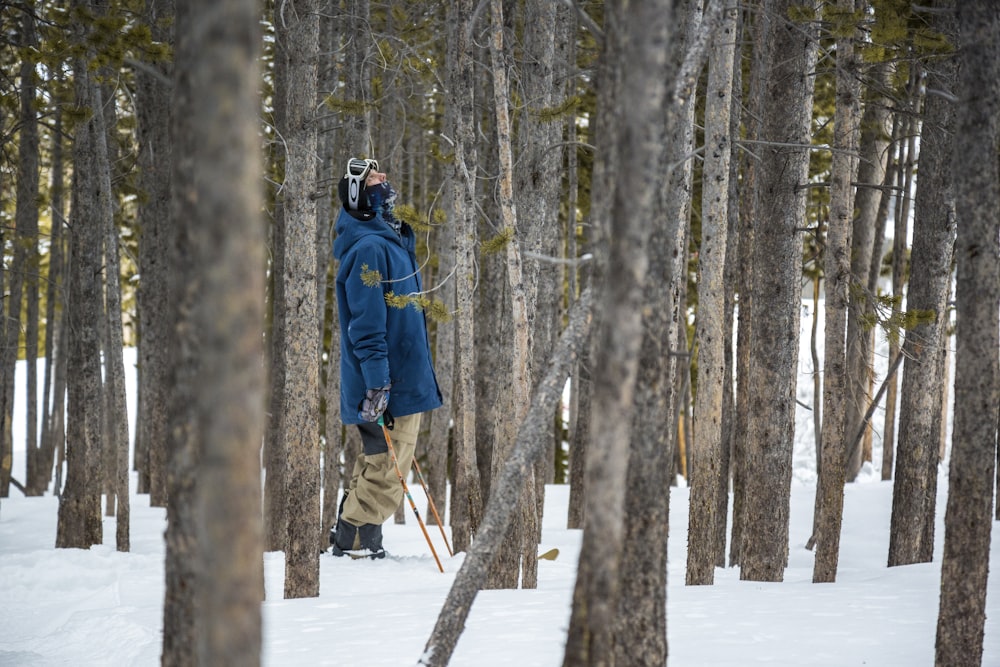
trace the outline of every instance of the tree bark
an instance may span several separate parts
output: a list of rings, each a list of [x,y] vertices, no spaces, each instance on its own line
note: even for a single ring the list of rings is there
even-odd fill
[[[66,297],[65,282],[67,271],[65,244],[65,198],[62,123],[63,113],[61,108],[57,108],[54,115],[52,136],[50,197],[51,203],[51,233],[49,253],[49,269],[46,296],[46,330],[44,347],[45,365],[43,384],[42,417],[42,429],[38,463],[35,468],[37,478],[28,481],[33,493],[42,494],[52,480],[53,466],[56,452],[61,451],[65,438],[65,345]],[[60,491],[59,485],[54,485],[53,491],[57,496]]]
[[[919,323],[907,331],[903,352],[905,356],[900,394],[900,422],[891,518],[888,564],[892,566],[931,561],[933,556],[934,524],[938,471],[938,452],[941,412],[941,348],[945,343],[945,329],[949,320],[946,300],[950,278],[956,225],[953,178],[950,167],[951,150],[954,140],[955,104],[938,94],[928,94],[925,103],[920,145],[920,158],[914,214],[913,242],[910,260],[912,267],[907,295],[907,312],[916,315]],[[953,55],[936,58],[934,67],[927,70],[926,88],[936,90],[954,90],[958,63]],[[955,44],[954,0],[941,0],[934,5],[942,11],[930,15],[934,28]]]
[[[524,264],[524,282],[531,333],[529,390],[534,385],[538,370],[550,355],[561,323],[560,305],[563,297],[560,263],[547,259],[559,257],[563,246],[559,221],[562,188],[563,160],[557,148],[561,138],[561,123],[550,117],[555,109],[561,108],[562,88],[556,83],[557,13],[557,3],[527,3],[523,15],[523,47],[517,60],[521,89],[524,99],[517,125],[518,168],[514,173],[514,192],[522,241],[527,260]],[[545,484],[553,481],[555,461],[556,419],[561,419],[556,410],[550,423],[549,450],[538,462],[533,493],[534,507],[524,507],[527,518],[525,529],[534,532],[525,537],[522,556],[524,565],[522,586],[529,589],[537,586],[537,546],[541,536],[541,523],[544,506]]]
[[[451,206],[456,228],[457,351],[455,388],[454,475],[452,502],[452,525],[454,548],[456,552],[469,549],[474,534],[478,531],[483,509],[476,446],[477,412],[475,377],[476,360],[474,291],[477,282],[475,250],[478,238],[475,211],[477,152],[475,140],[474,91],[471,24],[473,9],[471,0],[458,0],[449,7],[449,23],[455,31],[455,61],[450,70],[449,81],[453,95],[455,131],[455,170]]]
[[[729,566],[737,566],[741,561],[745,516],[747,439],[751,390],[749,386],[750,345],[752,329],[751,311],[753,298],[752,282],[753,253],[755,229],[756,184],[760,165],[744,151],[740,151],[743,175],[742,195],[739,204],[739,220],[737,230],[740,244],[736,261],[738,269],[737,346],[735,363],[736,393],[732,449],[733,517],[730,544]],[[746,141],[758,141],[761,131],[762,107],[764,103],[763,88],[766,74],[761,67],[755,65],[750,68],[750,77],[746,102],[748,109],[746,125]],[[753,19],[749,33],[755,45],[763,45],[765,21]],[[763,0],[751,0],[751,6],[746,13],[757,17],[763,13]],[[754,59],[762,58],[760,47],[754,47]]]
[[[686,584],[713,584],[717,556],[717,522],[726,523],[725,505],[720,517],[718,497],[719,480],[724,474],[722,464],[725,361],[725,300],[724,275],[727,252],[729,188],[731,150],[730,135],[730,118],[733,83],[737,7],[724,8],[724,19],[714,37],[710,56],[705,115],[705,151],[703,167],[701,242],[698,263],[699,297],[695,347],[698,351],[698,388],[694,408],[694,427],[689,512],[689,524]]]
[[[139,472],[139,491],[149,493],[151,506],[162,507],[166,504],[167,459],[167,379],[169,372],[168,345],[171,324],[167,268],[169,229],[171,146],[169,133],[170,119],[170,90],[171,62],[148,62],[135,71],[137,90],[136,107],[140,176],[139,188],[144,194],[138,205],[140,278],[138,297],[140,340],[138,346],[139,376],[138,407],[136,419],[136,467]],[[144,21],[157,43],[172,44],[171,24],[174,13],[173,0],[155,0],[147,3]]]
[[[331,255],[333,227],[340,208],[339,198],[326,194],[317,200],[317,314],[322,346],[328,333],[330,342],[325,361],[321,353],[317,360],[318,370],[321,374],[322,401],[325,406],[321,413],[322,455],[322,523],[319,538],[319,550],[326,550],[329,546],[329,533],[336,523],[341,481],[340,457],[343,449],[342,434],[343,429],[339,417],[339,322],[336,302],[331,285]],[[341,177],[341,150],[338,144],[337,119],[331,114],[324,115],[321,110],[317,128],[318,138],[317,190],[322,191],[327,183],[336,185]],[[327,54],[336,52],[339,48],[342,23],[333,11],[340,3],[333,0],[323,0],[319,29],[320,51]],[[321,60],[318,72],[318,108],[333,96],[339,84],[337,69],[338,63],[334,60]]]
[[[725,292],[724,323],[723,329],[725,369],[723,384],[722,443],[723,464],[717,491],[718,516],[728,515],[731,503],[735,498],[735,483],[737,471],[736,440],[736,351],[735,328],[736,304],[739,270],[739,259],[743,242],[739,235],[740,215],[741,164],[734,154],[730,162],[727,242],[724,285]],[[731,144],[741,133],[740,129],[743,123],[743,104],[742,47],[733,52],[734,74],[731,96],[730,130]],[[716,521],[716,567],[726,567],[727,559],[726,552],[728,528],[727,521]],[[742,10],[738,10],[733,39],[742,46],[745,24]],[[735,502],[733,502],[733,524],[735,527]]]
[[[745,472],[746,489],[741,557],[741,580],[781,581],[787,561],[791,471],[801,295],[802,231],[805,212],[810,133],[817,40],[813,24],[792,22],[787,16],[794,3],[787,0],[765,0],[762,13],[756,19],[764,21],[761,60],[756,66],[763,67],[765,101],[762,108],[760,173],[755,188],[756,203],[753,260],[750,357],[748,378],[749,402]],[[814,1],[805,6],[816,10]]]
[[[25,58],[21,65],[20,125],[18,144],[18,175],[15,210],[15,222],[17,230],[17,244],[24,257],[22,266],[26,318],[23,322],[25,337],[25,397],[25,482],[30,494],[32,487],[31,481],[39,475],[34,471],[38,464],[37,367],[39,328],[39,280],[40,260],[38,252],[39,232],[39,140],[37,111],[35,107],[36,87],[35,63],[29,58]],[[25,48],[36,50],[38,43],[34,17],[31,11],[25,11],[22,17],[21,41]],[[9,321],[20,329],[22,325],[21,311],[9,314]],[[11,342],[17,342],[16,334]]]
[[[873,68],[876,85],[866,88],[859,140],[860,157],[857,172],[856,213],[853,224],[851,260],[852,288],[848,313],[847,334],[847,368],[848,376],[846,433],[851,436],[858,430],[866,407],[866,399],[871,396],[873,354],[875,330],[870,323],[874,316],[878,274],[881,263],[884,224],[880,215],[884,209],[881,202],[889,196],[879,187],[886,185],[886,159],[889,135],[887,100],[879,85],[888,85],[889,68],[887,63],[879,63]],[[845,480],[855,480],[864,461],[864,447],[856,447],[846,452]],[[866,441],[870,442],[870,429],[866,429]]]
[[[109,483],[107,502],[109,516],[113,509],[116,520],[116,549],[127,553],[130,549],[130,525],[129,474],[130,442],[127,410],[123,348],[121,273],[119,254],[119,235],[110,197],[106,201],[107,209],[104,213],[105,226],[104,233],[105,300],[106,322],[108,331],[107,350],[105,358],[106,435],[108,442],[107,470],[105,476]]]
[[[899,157],[897,161],[897,182],[900,192],[895,210],[894,229],[892,252],[892,285],[893,303],[891,316],[895,322],[901,313],[903,295],[904,275],[907,269],[906,243],[912,199],[911,195],[916,151],[916,130],[918,123],[916,116],[919,112],[921,100],[916,90],[920,78],[919,67],[911,67],[910,94],[908,101],[912,114],[901,120],[897,119],[900,135],[893,138],[898,144]],[[897,374],[890,374],[889,388],[887,393],[883,434],[883,452],[888,457],[883,463],[883,480],[892,479],[894,468],[893,462],[896,445],[896,427],[899,379]],[[889,338],[889,356],[894,359],[900,352],[899,337],[896,332],[891,332]],[[900,137],[908,137],[903,142]]]
[[[816,513],[817,545],[813,577],[814,583],[836,581],[842,520],[846,454],[848,450],[847,415],[849,380],[846,340],[848,317],[853,221],[855,208],[854,181],[858,163],[857,156],[860,127],[860,94],[859,61],[855,49],[856,27],[854,21],[855,0],[837,0],[836,16],[847,25],[838,26],[836,44],[836,101],[834,119],[834,145],[830,173],[831,193],[829,228],[824,256],[825,306],[821,466],[817,489]]]
[[[74,64],[74,87],[77,106],[90,116],[76,126],[74,141],[74,196],[72,209],[69,311],[70,344],[67,372],[68,405],[67,414],[67,478],[60,500],[56,546],[83,548],[102,543],[101,494],[101,461],[100,457],[102,388],[100,364],[100,343],[97,325],[103,318],[102,290],[100,286],[101,262],[101,234],[104,227],[99,197],[105,196],[110,181],[106,164],[101,165],[98,158],[99,144],[105,140],[99,85],[93,81],[86,54],[77,57]],[[87,0],[77,0],[73,6],[90,9],[93,4]],[[83,44],[86,27],[77,28],[76,39]]]
[[[935,663],[937,667],[978,667],[982,662],[991,532],[991,517],[997,445],[996,413],[1000,398],[1000,336],[998,332],[1000,293],[1000,173],[997,156],[1000,145],[1000,9],[993,1],[967,1],[957,5],[960,80],[957,88],[956,131],[952,139],[951,169],[954,174],[957,219],[956,344],[955,408],[945,532]]]
[[[423,665],[443,666],[448,664],[456,646],[477,593],[483,587],[489,567],[506,533],[507,526],[515,516],[516,502],[530,476],[533,463],[545,450],[547,443],[545,436],[552,411],[560,398],[567,374],[581,347],[585,345],[589,333],[593,300],[589,291],[585,291],[570,314],[570,319],[549,362],[548,369],[532,397],[530,410],[519,427],[515,445],[500,475],[495,481],[494,491],[487,505],[476,541],[467,554],[456,576],[419,663]]]
[[[494,100],[501,172],[499,188],[500,206],[504,230],[509,236],[506,243],[506,271],[511,303],[511,319],[513,330],[510,365],[511,373],[509,388],[500,398],[502,404],[496,416],[497,431],[491,465],[492,478],[499,474],[513,446],[515,430],[526,414],[530,399],[532,335],[529,318],[533,306],[525,285],[518,228],[518,217],[513,195],[513,160],[511,148],[511,127],[508,108],[508,92],[503,37],[503,9],[501,0],[491,0],[491,58],[494,86]],[[510,532],[490,572],[489,587],[494,588],[516,588],[522,566],[527,570],[532,567],[537,546],[537,523],[531,525],[534,514],[534,482],[532,478],[523,490],[524,495],[518,505],[522,520],[511,525]]]
[[[170,489],[163,664],[252,665],[260,663],[263,572],[259,450],[264,428],[265,385],[261,336],[264,284],[264,229],[261,216],[258,122],[258,55],[261,41],[256,4],[245,0],[224,0],[211,6],[197,1],[181,0],[177,5],[173,135],[174,155],[172,218],[177,231],[171,274],[178,277],[178,323],[172,343],[174,404],[172,415],[175,487]]]
[[[643,312],[650,306],[645,289],[649,264],[647,252],[659,189],[656,179],[637,180],[616,173],[618,165],[659,165],[663,149],[663,112],[673,83],[667,76],[672,34],[669,7],[663,2],[610,3],[606,8],[604,64],[598,89],[620,125],[608,156],[607,186],[612,194],[608,250],[602,256],[601,277],[615,275],[597,282],[602,292],[598,302],[603,313],[594,342],[593,442],[600,444],[587,451],[585,525],[563,665],[594,665],[615,663],[624,543],[627,534],[622,490],[627,488],[629,449],[634,416],[644,420],[647,416],[638,412],[637,380],[643,337]],[[658,556],[666,548],[664,544],[651,547]],[[657,288],[670,288],[670,282]]]
[[[320,333],[317,304],[316,256],[317,218],[315,189],[317,134],[314,112],[317,96],[317,66],[319,47],[318,0],[289,0],[276,6],[275,23],[276,57],[285,76],[276,80],[276,105],[284,106],[278,130],[284,141],[284,182],[279,194],[278,229],[284,234],[282,272],[276,279],[284,282],[282,303],[275,302],[275,321],[282,319],[283,344],[273,361],[284,369],[282,384],[271,389],[281,391],[277,446],[287,454],[283,494],[287,510],[284,598],[315,597],[319,595],[319,560],[320,502],[319,407],[319,369]]]

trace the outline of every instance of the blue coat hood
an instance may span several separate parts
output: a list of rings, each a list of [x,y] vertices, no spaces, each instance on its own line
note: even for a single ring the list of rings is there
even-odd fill
[[[339,261],[336,288],[341,337],[341,420],[347,424],[363,423],[357,412],[367,389],[391,385],[388,412],[399,417],[419,413],[439,407],[442,401],[433,367],[424,313],[412,304],[402,308],[389,306],[384,298],[391,293],[399,296],[421,293],[422,285],[415,253],[415,235],[409,225],[402,223],[398,233],[378,212],[365,221],[341,208],[335,228],[333,255]]]

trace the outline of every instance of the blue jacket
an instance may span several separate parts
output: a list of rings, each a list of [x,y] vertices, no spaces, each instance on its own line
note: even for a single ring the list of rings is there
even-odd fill
[[[401,308],[389,306],[384,299],[386,294],[404,295],[421,293],[422,285],[415,254],[415,235],[409,225],[403,223],[398,234],[378,212],[369,220],[359,220],[341,207],[335,230],[333,253],[339,264],[336,285],[341,337],[341,419],[346,425],[364,422],[358,417],[359,407],[367,389],[391,385],[388,412],[398,418],[442,406],[442,399],[433,368],[424,312],[411,305]]]

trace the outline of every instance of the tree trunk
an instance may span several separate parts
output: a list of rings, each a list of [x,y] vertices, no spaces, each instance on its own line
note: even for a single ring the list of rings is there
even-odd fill
[[[66,295],[65,291],[66,259],[64,229],[65,225],[63,141],[62,130],[62,108],[56,108],[53,123],[51,158],[51,233],[49,253],[49,267],[46,296],[45,368],[43,386],[41,441],[35,479],[27,481],[34,494],[42,495],[52,479],[53,467],[56,451],[61,450],[65,435],[63,427],[65,412],[65,338],[64,332]],[[53,490],[57,495],[60,490],[57,485]],[[60,305],[58,314],[56,304]]]
[[[439,517],[443,523],[446,510],[449,470],[449,453],[457,417],[456,372],[458,324],[455,318],[437,322],[434,335],[436,373],[442,398],[442,408],[431,413],[423,459],[426,464],[423,468],[426,472],[423,476],[428,488],[429,498],[424,515],[428,524],[437,524]],[[445,171],[445,188],[443,201],[450,203],[449,224],[443,225],[433,233],[438,264],[434,279],[440,298],[449,314],[457,316],[457,295],[458,287],[457,260],[459,227],[456,223],[460,214],[456,205],[457,189],[466,187],[464,181],[460,183],[457,150],[452,153],[453,159]],[[444,112],[443,131],[448,137],[456,137],[458,126],[455,95],[451,94]],[[454,92],[450,80],[457,62],[457,39],[446,39],[446,70],[449,74],[449,89]],[[463,30],[460,25],[448,24],[457,30]],[[431,498],[437,498],[432,505]]]
[[[319,595],[319,552],[320,508],[319,403],[319,375],[320,329],[318,321],[316,266],[316,201],[315,190],[317,130],[313,115],[317,97],[317,66],[319,47],[318,0],[296,0],[282,3],[275,15],[275,55],[285,76],[276,79],[275,104],[284,108],[277,128],[284,141],[284,182],[279,194],[278,229],[284,234],[282,272],[276,279],[284,282],[282,303],[275,303],[275,323],[282,319],[283,345],[273,362],[284,369],[282,385],[271,389],[281,391],[278,447],[287,454],[283,494],[287,500],[284,598],[315,597]]]
[[[101,494],[101,462],[100,458],[102,386],[101,382],[99,333],[96,325],[103,320],[102,291],[100,287],[101,263],[101,235],[104,228],[101,212],[100,198],[109,186],[108,165],[99,163],[98,148],[105,138],[99,85],[93,81],[86,54],[77,57],[74,64],[74,87],[77,106],[90,115],[76,126],[74,141],[74,191],[71,242],[71,263],[69,305],[69,329],[71,333],[67,371],[68,404],[67,417],[67,479],[60,500],[56,546],[82,548],[102,543]],[[93,4],[87,0],[77,0],[73,6],[89,10]],[[75,36],[81,44],[86,38],[82,25]]]
[[[174,402],[171,421],[174,444],[174,484],[169,493],[167,572],[163,665],[259,664],[261,655],[262,543],[259,450],[264,428],[265,385],[261,336],[264,284],[264,229],[260,216],[260,172],[257,104],[259,35],[257,4],[243,0],[224,0],[221,5],[182,0],[178,3],[176,24],[173,218],[178,234],[171,274],[178,279],[178,326],[172,345]]]
[[[759,164],[744,151],[740,151],[743,175],[742,195],[739,204],[739,221],[738,225],[739,249],[736,261],[738,266],[737,343],[735,370],[737,388],[734,419],[734,436],[732,445],[733,513],[729,563],[730,567],[740,565],[745,518],[747,438],[751,390],[749,384],[750,345],[752,329],[751,311],[753,298],[752,283],[756,183],[759,178]],[[746,143],[759,141],[764,96],[763,89],[766,73],[759,67],[751,67],[747,100]],[[763,45],[765,21],[752,19],[752,28],[748,33],[755,45]],[[745,12],[751,16],[760,16],[763,11],[763,0],[751,0],[752,6]],[[754,48],[755,58],[760,57],[758,48]]]
[[[335,273],[330,273],[333,227],[340,208],[339,198],[327,195],[317,200],[317,313],[321,344],[329,333],[330,343],[325,364],[322,353],[317,360],[318,370],[321,374],[322,401],[325,406],[321,413],[322,455],[322,523],[319,538],[319,550],[326,550],[329,546],[329,534],[336,521],[341,480],[342,425],[339,418],[339,326],[337,308],[330,278]],[[335,158],[342,155],[335,132],[336,118],[320,111],[317,130],[318,144],[317,187],[322,189],[326,183],[336,184],[341,176],[341,160]],[[341,22],[333,10],[340,4],[331,0],[324,0],[321,11],[319,33],[321,53],[335,53],[340,46]],[[318,105],[331,98],[339,84],[336,60],[321,60],[318,72]]]
[[[672,87],[666,76],[671,34],[670,12],[663,2],[610,3],[605,9],[605,61],[600,72],[598,89],[619,127],[608,146],[605,182],[612,194],[606,252],[601,253],[599,274],[601,318],[593,344],[595,366],[593,414],[594,443],[601,443],[587,452],[585,525],[563,665],[594,665],[615,663],[621,583],[623,544],[627,534],[622,490],[626,488],[629,465],[629,443],[638,399],[637,380],[643,336],[643,312],[648,306],[646,291],[649,241],[659,188],[656,179],[633,179],[616,173],[618,164],[659,165],[662,154],[663,110]],[[659,556],[665,548],[665,543],[651,548]],[[661,628],[650,628],[649,633],[657,634]],[[670,283],[656,287],[670,289]]]
[[[781,581],[787,561],[790,493],[802,266],[801,230],[804,226],[810,133],[817,41],[814,24],[794,22],[787,18],[794,3],[787,0],[764,0],[764,10],[756,19],[764,21],[761,60],[756,64],[765,80],[762,114],[759,179],[755,187],[755,225],[753,259],[750,362],[748,375],[749,417],[744,471],[746,488],[741,559],[741,580]],[[814,1],[805,5],[816,10]]]
[[[531,332],[531,372],[528,389],[535,384],[537,371],[551,354],[561,322],[560,306],[562,299],[561,264],[551,259],[561,256],[562,242],[559,221],[562,188],[563,159],[555,147],[560,144],[562,126],[550,116],[562,103],[562,89],[556,82],[557,3],[527,3],[523,15],[524,46],[518,59],[521,85],[526,103],[520,115],[517,136],[519,168],[514,171],[514,191],[523,246],[527,260],[524,264],[524,282]],[[536,588],[537,545],[540,541],[545,485],[553,480],[555,460],[556,421],[555,416],[550,422],[549,451],[538,463],[533,494],[535,507],[524,507],[535,535],[527,535],[523,547],[525,569],[522,586],[526,588]]]
[[[950,279],[956,221],[950,159],[954,136],[955,104],[941,95],[930,94],[926,97],[920,147],[920,162],[915,205],[911,266],[920,268],[911,272],[907,298],[907,310],[919,323],[907,332],[903,352],[905,357],[900,395],[899,439],[892,507],[888,564],[892,566],[932,561],[938,468],[938,449],[941,413],[941,346],[945,344],[944,332],[948,322],[946,298]],[[926,87],[935,90],[954,90],[958,63],[952,55],[936,59],[934,68],[928,68]],[[954,0],[942,0],[934,5],[944,10],[930,15],[934,27],[954,43]]]
[[[136,467],[139,472],[139,490],[150,493],[150,505],[157,507],[165,507],[168,452],[167,415],[168,405],[167,380],[169,373],[168,342],[172,323],[170,319],[169,282],[166,263],[169,255],[169,233],[171,143],[169,134],[170,118],[170,89],[171,63],[161,60],[136,68],[136,107],[140,176],[139,188],[144,194],[138,205],[140,279],[138,296],[140,337],[138,346],[139,378],[139,396],[136,420]],[[155,0],[147,3],[144,20],[156,42],[172,44],[170,24],[174,13],[172,0]]]
[[[492,459],[492,477],[497,477],[513,446],[515,431],[527,412],[530,391],[532,338],[528,313],[534,308],[524,282],[516,206],[513,197],[513,161],[511,149],[511,128],[508,109],[508,93],[503,38],[503,12],[501,0],[491,0],[491,56],[500,164],[500,205],[504,231],[508,236],[506,243],[506,270],[511,302],[511,317],[513,331],[510,386],[500,399],[503,404],[497,414],[497,432]],[[529,480],[519,505],[522,521],[512,524],[509,535],[491,568],[489,586],[493,588],[516,588],[523,556],[527,554],[523,564],[525,569],[532,567],[537,545],[537,525],[529,525],[534,513],[534,480]]]
[[[841,20],[849,23],[837,30],[836,49],[836,102],[834,120],[834,144],[830,173],[831,193],[829,228],[824,255],[825,311],[822,430],[821,447],[822,468],[817,487],[816,513],[817,543],[813,577],[815,583],[836,581],[843,510],[845,459],[852,433],[847,433],[847,406],[850,387],[846,341],[851,273],[852,237],[855,202],[853,182],[857,171],[857,155],[860,127],[860,96],[859,61],[855,49],[854,0],[837,0],[836,11]]]
[[[570,486],[567,513],[567,528],[576,529],[583,527],[583,496],[582,492],[586,436],[589,431],[589,416],[585,419],[581,418],[582,412],[589,403],[590,386],[583,353],[579,362],[570,374],[570,402],[566,408],[568,413],[567,434],[566,439],[568,446],[566,469],[566,482]],[[566,119],[565,134],[568,145],[566,171],[567,189],[566,254],[569,261],[566,273],[567,301],[569,308],[576,301],[584,276],[578,264],[584,244],[577,239],[581,228],[578,212],[580,185],[579,135],[575,114]],[[577,82],[572,74],[576,71],[578,22],[576,7],[563,6],[557,20],[565,34],[565,54],[564,58],[566,97],[575,98],[577,91]]]
[[[270,243],[269,254],[270,263],[269,284],[271,293],[270,312],[270,335],[267,341],[269,376],[268,407],[265,437],[263,445],[264,482],[263,497],[264,532],[265,551],[285,551],[289,537],[288,476],[288,456],[287,443],[284,438],[284,394],[287,375],[285,350],[287,346],[286,336],[286,264],[289,254],[286,248],[286,220],[282,185],[274,194],[273,222],[269,228]],[[289,88],[289,60],[276,44],[273,62],[274,96],[273,123],[276,128],[289,128],[286,116],[289,111],[283,93]],[[287,160],[283,142],[271,145],[275,154],[272,158],[280,175]],[[278,13],[285,4],[278,3],[274,8]],[[275,14],[276,21],[284,20]]]
[[[455,552],[469,549],[474,534],[478,531],[483,507],[476,447],[477,411],[475,377],[476,359],[474,290],[477,283],[475,249],[478,244],[475,209],[477,153],[475,138],[474,84],[471,36],[472,0],[458,0],[449,7],[449,24],[454,29],[455,61],[449,69],[449,84],[453,93],[455,132],[455,174],[450,205],[456,228],[457,355],[455,384],[454,479],[452,494],[452,526]]]
[[[18,145],[18,177],[15,212],[15,222],[18,232],[18,243],[24,253],[24,285],[26,308],[26,318],[23,323],[25,338],[25,437],[26,468],[24,482],[31,493],[33,479],[39,477],[35,469],[39,463],[37,423],[37,365],[39,332],[38,299],[40,262],[38,253],[39,231],[39,141],[36,102],[35,64],[31,58],[24,58],[20,71],[21,91],[20,127]],[[22,43],[26,48],[37,49],[38,42],[34,17],[31,12],[25,11],[22,18]],[[9,321],[22,326],[21,312],[11,312]]]
[[[687,325],[680,323],[684,309],[688,251],[688,231],[692,193],[692,149],[699,64],[691,66],[691,55],[698,51],[705,26],[701,0],[679,2],[673,10],[664,5],[647,10],[663,14],[663,20],[645,26],[653,31],[655,44],[643,58],[643,71],[658,73],[655,78],[664,84],[649,91],[666,109],[644,138],[654,147],[647,157],[667,183],[657,191],[651,219],[660,222],[652,225],[647,247],[661,250],[649,252],[647,282],[665,288],[648,290],[642,318],[643,332],[636,383],[635,414],[631,424],[624,513],[624,544],[643,546],[623,549],[619,575],[621,589],[613,641],[615,664],[667,664],[666,588],[670,482],[677,430],[669,427],[676,415],[675,378],[689,368],[678,351],[687,347],[679,334]],[[714,506],[714,485],[711,491]]]
[[[724,19],[714,37],[710,55],[705,114],[705,151],[703,167],[701,243],[698,264],[699,296],[695,347],[698,351],[698,388],[694,409],[695,432],[693,437],[686,584],[713,584],[717,556],[717,522],[726,523],[725,509],[719,514],[718,490],[724,473],[722,466],[724,380],[726,376],[725,347],[726,331],[724,274],[727,251],[729,188],[731,150],[730,138],[730,118],[733,84],[737,7],[724,8]]]
[[[495,481],[495,487],[486,508],[476,541],[467,554],[456,576],[419,663],[423,665],[443,666],[448,665],[476,596],[487,576],[487,572],[506,534],[507,524],[514,519],[517,500],[530,477],[532,464],[545,450],[547,443],[546,434],[551,413],[560,398],[568,372],[581,347],[586,344],[590,328],[593,300],[589,291],[585,291],[569,316],[569,323],[560,338],[546,372],[532,397],[530,409],[519,428],[515,445],[500,475]]]
[[[1000,292],[1000,243],[1000,170],[996,159],[1000,142],[1000,10],[994,2],[982,0],[960,3],[957,10],[960,54],[957,112],[951,166],[954,176],[957,220],[956,347],[955,409],[941,583],[935,666],[940,667],[978,667],[982,662],[991,532],[991,516],[997,444],[996,413],[1000,398],[1000,337],[998,331]]]
[[[104,232],[105,304],[108,335],[105,369],[106,423],[109,455],[107,459],[109,468],[104,472],[110,488],[107,500],[109,514],[113,508],[116,518],[116,546],[118,551],[126,552],[130,551],[130,536],[129,467],[130,445],[126,398],[125,376],[123,355],[122,306],[119,251],[119,235],[109,196],[104,214],[105,226]]]
[[[740,252],[743,242],[739,235],[740,191],[740,161],[733,156],[730,162],[729,188],[727,214],[727,239],[724,286],[725,291],[724,322],[723,330],[725,369],[723,385],[722,434],[722,468],[717,491],[718,517],[727,516],[730,507],[731,489],[735,489],[736,467],[736,398],[735,391],[736,367],[735,314]],[[730,144],[741,134],[743,98],[742,48],[736,48],[733,54],[734,64],[733,86],[731,91]],[[726,567],[727,520],[716,521],[716,567]],[[733,36],[738,44],[742,44],[744,32],[743,12],[737,11],[737,22]],[[735,511],[732,519],[735,526]]]
[[[911,68],[910,93],[908,100],[912,114],[897,122],[900,134],[894,137],[900,156],[897,160],[897,182],[900,194],[897,201],[892,252],[892,285],[893,303],[891,316],[895,322],[900,315],[902,306],[904,275],[907,269],[906,244],[909,217],[916,150],[916,132],[918,123],[915,117],[919,111],[921,101],[916,89],[920,80],[919,68],[915,66]],[[896,423],[898,399],[898,373],[889,374],[889,388],[887,392],[883,436],[883,451],[886,458],[883,463],[883,480],[892,479],[894,454],[896,441]],[[899,353],[899,335],[891,331],[889,338],[889,356],[894,359]],[[908,138],[903,142],[902,137]]]
[[[873,354],[875,330],[869,324],[874,316],[878,273],[880,265],[883,236],[880,214],[883,200],[888,200],[888,194],[883,194],[881,187],[886,185],[886,156],[888,152],[888,107],[884,93],[876,86],[869,86],[866,90],[859,143],[860,155],[857,171],[856,213],[853,224],[851,260],[852,285],[847,326],[847,367],[848,377],[846,431],[850,438],[859,429],[871,395]],[[855,480],[864,460],[861,447],[846,452],[845,480]],[[875,65],[875,82],[888,86],[888,63]],[[870,429],[866,429],[866,440],[870,442]]]

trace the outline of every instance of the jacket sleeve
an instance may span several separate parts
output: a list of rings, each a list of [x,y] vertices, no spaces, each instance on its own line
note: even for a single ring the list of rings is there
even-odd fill
[[[351,350],[359,362],[366,387],[373,388],[388,386],[391,378],[388,360],[387,331],[387,305],[384,298],[384,288],[389,274],[385,252],[375,244],[363,243],[354,255],[345,286],[347,305],[350,315],[348,334]]]

